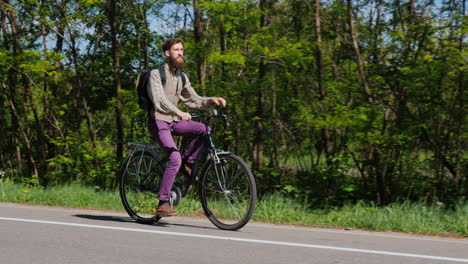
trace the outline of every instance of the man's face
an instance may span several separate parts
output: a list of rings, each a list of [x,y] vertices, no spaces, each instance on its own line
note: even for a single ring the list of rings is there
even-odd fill
[[[180,69],[184,67],[184,58],[183,60],[184,49],[182,43],[178,43],[171,46],[170,50],[166,50],[165,53],[169,60],[169,64],[173,67]]]

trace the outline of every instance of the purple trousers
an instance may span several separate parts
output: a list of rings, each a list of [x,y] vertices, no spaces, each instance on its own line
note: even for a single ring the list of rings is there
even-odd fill
[[[181,121],[168,123],[164,121],[149,118],[148,123],[148,128],[150,133],[159,143],[161,147],[168,157],[168,165],[161,181],[160,190],[157,198],[162,201],[168,201],[169,197],[174,181],[183,161],[186,163],[193,164],[200,153],[202,151],[205,140],[205,135],[207,134],[205,125],[202,123],[194,121]],[[182,156],[177,147],[172,135],[181,136],[186,136],[190,135],[195,137],[190,143]]]

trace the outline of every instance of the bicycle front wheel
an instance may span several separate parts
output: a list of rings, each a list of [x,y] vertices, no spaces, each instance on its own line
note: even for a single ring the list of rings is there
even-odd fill
[[[159,184],[164,171],[164,167],[154,156],[151,152],[145,151],[137,151],[129,158],[124,162],[120,174],[120,186],[119,190],[122,203],[127,213],[137,222],[142,223],[150,224],[159,220],[161,218],[154,215],[158,202],[157,197],[159,189]]]
[[[205,213],[211,222],[220,229],[227,230],[237,230],[243,227],[251,218],[256,204],[257,194],[255,181],[252,173],[249,167],[242,159],[235,155],[231,154],[219,154],[219,164],[211,160],[203,173],[200,183],[200,196]]]

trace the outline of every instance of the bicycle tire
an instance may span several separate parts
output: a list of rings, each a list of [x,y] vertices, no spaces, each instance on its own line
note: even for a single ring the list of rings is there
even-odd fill
[[[214,225],[223,230],[237,230],[246,225],[252,216],[255,208],[257,197],[256,183],[252,173],[248,165],[239,157],[231,153],[227,154],[218,154],[220,160],[219,164],[214,164],[213,160],[210,160],[203,172],[199,184],[201,201],[205,214]],[[217,174],[216,169],[223,172],[222,174]]]
[[[153,215],[158,205],[157,195],[158,195],[160,181],[164,171],[164,166],[150,151],[136,151],[133,155],[124,161],[120,172],[119,189],[121,200],[124,208],[130,217],[139,223],[147,224],[151,224],[160,220],[161,217]]]

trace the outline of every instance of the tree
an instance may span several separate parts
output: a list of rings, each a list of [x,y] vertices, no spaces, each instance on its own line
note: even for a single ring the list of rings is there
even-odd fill
[[[117,160],[122,160],[123,154],[124,132],[123,126],[122,107],[121,91],[120,68],[120,43],[118,37],[119,32],[118,31],[120,24],[117,19],[118,17],[119,3],[121,3],[117,0],[109,0],[108,15],[109,23],[111,31],[112,45],[112,53],[114,73],[113,77],[114,79],[114,85],[116,100],[115,112],[116,116],[117,138],[117,145],[116,156]]]

